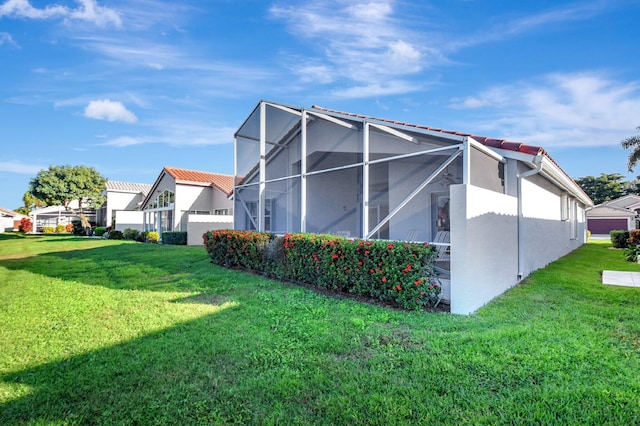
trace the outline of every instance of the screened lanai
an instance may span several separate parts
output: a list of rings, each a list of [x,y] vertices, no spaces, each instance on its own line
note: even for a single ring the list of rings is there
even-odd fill
[[[419,241],[433,241],[438,231],[450,231],[449,189],[451,185],[465,183],[469,176],[478,176],[481,185],[504,193],[502,160],[466,135],[447,134],[427,128],[348,114],[319,108],[295,108],[263,101],[257,106],[235,134],[235,229],[261,230],[281,234],[291,232],[327,233],[356,238]],[[480,173],[470,173],[469,156],[475,156],[473,163]]]

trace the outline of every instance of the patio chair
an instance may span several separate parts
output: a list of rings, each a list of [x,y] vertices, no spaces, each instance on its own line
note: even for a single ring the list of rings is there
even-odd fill
[[[450,231],[438,231],[434,239],[430,244],[436,247],[437,254],[436,261],[450,261]]]

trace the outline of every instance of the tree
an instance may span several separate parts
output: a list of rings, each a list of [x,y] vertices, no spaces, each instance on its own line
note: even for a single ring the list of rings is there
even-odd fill
[[[607,174],[601,173],[599,177],[589,176],[575,179],[575,182],[580,185],[587,195],[593,200],[596,205],[608,201],[618,198],[627,194],[628,192],[625,187],[624,176],[617,173]]]
[[[626,150],[626,149],[633,148],[633,151],[629,154],[627,167],[629,172],[632,172],[635,167],[640,159],[640,135],[634,135],[636,136],[631,136],[621,141],[622,148]],[[637,127],[636,130],[640,131],[640,127]]]
[[[41,200],[35,197],[28,191],[26,191],[23,197],[24,207],[28,213],[29,212],[34,208],[36,208],[44,206],[44,202]]]
[[[50,166],[48,170],[42,170],[30,181],[28,193],[33,198],[42,202],[45,206],[60,205],[64,206],[66,210],[71,211],[79,216],[85,229],[90,226],[82,210],[86,207],[98,208],[103,204],[104,200],[103,192],[107,179],[93,168],[86,166],[66,166]],[[71,207],[76,200],[78,204],[77,210]]]

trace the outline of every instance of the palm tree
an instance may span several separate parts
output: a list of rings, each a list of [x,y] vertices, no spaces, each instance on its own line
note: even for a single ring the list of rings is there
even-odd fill
[[[631,136],[625,139],[621,142],[623,149],[627,149],[633,147],[633,151],[629,154],[628,161],[628,171],[632,172],[635,167],[640,160],[640,135],[634,135],[636,136]],[[640,132],[640,127],[635,128]]]

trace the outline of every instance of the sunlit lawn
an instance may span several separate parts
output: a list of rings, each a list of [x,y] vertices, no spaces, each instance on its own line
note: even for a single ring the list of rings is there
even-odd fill
[[[404,312],[321,295],[301,287],[211,265],[203,247],[165,246],[64,236],[29,236],[0,233],[0,425],[10,424],[423,424],[640,424],[640,289],[603,286],[599,281],[602,269],[640,270],[639,265],[625,262],[620,252],[603,243],[591,243],[532,276],[470,317],[438,313]]]

